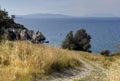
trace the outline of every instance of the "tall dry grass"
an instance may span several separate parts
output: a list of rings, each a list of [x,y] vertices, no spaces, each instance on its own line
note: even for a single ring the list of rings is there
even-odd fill
[[[113,57],[109,56],[104,56],[99,54],[95,54],[91,53],[93,54],[86,52],[81,52],[83,51],[79,52],[75,52],[81,55],[79,56],[82,57],[84,60],[84,58],[91,61],[96,63],[100,65],[100,66],[105,68],[108,69],[115,60]]]
[[[81,52],[80,54],[82,57],[94,62],[99,64],[100,66],[101,64],[101,68],[102,67],[106,70],[106,74],[107,74],[104,80],[105,81],[120,81],[120,53],[114,54],[111,56],[103,56],[99,54],[92,54],[86,53],[82,52],[84,53]]]
[[[14,42],[6,41],[8,42],[1,43],[0,46],[0,81],[31,81],[33,79],[40,78],[44,76],[46,74],[48,74],[54,71],[60,71],[65,68],[72,67],[73,67],[80,64],[79,59],[79,55],[68,51],[67,50],[63,50],[55,47],[46,46],[44,45],[32,44],[28,42],[24,42],[20,41]]]
[[[28,42],[20,41],[13,42],[7,41],[6,42],[0,43],[0,81],[29,81],[34,80],[38,78],[43,78],[41,79],[47,78],[44,76],[54,71],[61,71],[66,68],[71,67],[73,67],[81,64],[79,60],[83,60],[84,58],[91,61],[92,63],[92,61],[101,65],[101,67],[105,67],[107,74],[105,81],[119,81],[120,79],[120,53],[114,55],[109,57],[107,57],[97,54],[92,54],[83,52],[71,51],[65,50],[58,48],[44,45],[36,44],[32,44]]]
[[[120,81],[120,53],[116,53],[118,54],[113,54],[115,55],[111,56],[112,60],[113,58],[114,60],[108,70],[108,75],[106,76],[108,76],[106,80],[107,81]]]

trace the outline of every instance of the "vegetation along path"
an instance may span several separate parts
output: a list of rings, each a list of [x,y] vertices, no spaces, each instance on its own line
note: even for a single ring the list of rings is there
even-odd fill
[[[106,69],[105,69],[101,66],[100,65],[85,58],[80,55],[80,61],[82,64],[82,66],[81,67],[71,68],[70,68],[66,70],[65,68],[64,72],[59,73],[55,73],[57,72],[51,74],[52,80],[47,80],[50,81],[106,81],[104,79],[106,78],[107,74],[108,73]]]

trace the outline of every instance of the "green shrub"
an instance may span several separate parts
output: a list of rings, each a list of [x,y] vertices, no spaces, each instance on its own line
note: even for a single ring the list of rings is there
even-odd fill
[[[90,41],[91,38],[90,35],[87,34],[85,29],[82,29],[78,30],[75,34],[74,36],[72,31],[71,31],[68,33],[65,39],[62,44],[62,48],[72,50],[77,50],[91,52],[89,49],[91,48]]]
[[[100,54],[106,56],[110,56],[110,51],[108,50],[104,50],[100,52]]]

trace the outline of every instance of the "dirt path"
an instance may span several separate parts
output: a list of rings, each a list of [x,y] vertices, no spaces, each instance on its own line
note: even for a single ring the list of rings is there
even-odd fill
[[[80,63],[81,61],[83,65],[82,66],[82,67],[77,68],[73,68],[63,71],[65,72],[59,73],[52,73],[51,76],[53,80],[48,80],[51,81],[105,81],[103,79],[105,78],[107,74],[107,70],[106,70],[103,68],[98,64],[88,60],[84,58],[81,58]]]

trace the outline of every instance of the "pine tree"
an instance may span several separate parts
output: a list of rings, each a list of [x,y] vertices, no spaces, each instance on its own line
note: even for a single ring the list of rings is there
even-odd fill
[[[74,42],[73,31],[70,31],[67,35],[65,39],[62,44],[62,48],[72,50],[75,48]]]

